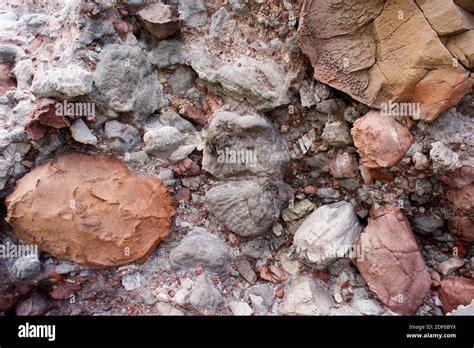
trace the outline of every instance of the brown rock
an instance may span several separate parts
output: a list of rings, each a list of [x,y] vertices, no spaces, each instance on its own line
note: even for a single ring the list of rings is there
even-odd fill
[[[471,26],[472,15],[454,5],[452,1],[436,0],[426,2],[426,13],[422,11],[414,0],[357,0],[351,1],[329,0],[305,0],[301,11],[298,38],[303,51],[310,59],[315,71],[314,77],[318,80],[351,95],[355,99],[375,108],[380,108],[390,102],[416,103],[420,108],[420,115],[409,115],[431,123],[442,112],[454,105],[471,89],[473,82],[465,68],[453,65],[453,58],[436,33],[436,29],[443,33],[457,33],[468,30]],[[446,3],[441,6],[443,11],[438,12],[438,6],[433,6],[432,1]],[[449,13],[457,16],[454,21],[448,16],[441,13]],[[425,1],[417,0],[419,4]]]
[[[355,144],[361,157],[362,162],[365,167],[372,168],[390,167],[395,165],[405,154],[411,145],[413,138],[408,129],[399,123],[393,118],[388,116],[384,116],[378,111],[372,110],[363,117],[356,120],[353,125],[351,132]]]
[[[4,95],[8,90],[11,90],[16,89],[16,81],[13,76],[11,72],[12,68],[7,64],[0,64],[0,95]]]
[[[454,1],[438,0],[416,0],[417,5],[419,6],[430,25],[437,33],[440,36],[451,36],[474,28],[474,17],[468,12],[461,7],[455,4]]]
[[[408,221],[399,208],[391,205],[386,205],[376,210],[371,209],[368,225],[362,233],[357,244],[363,256],[353,261],[370,288],[382,302],[394,312],[406,315],[413,315],[422,302],[430,287],[431,280],[417,243]]]
[[[474,30],[471,30],[449,38],[447,43],[447,47],[452,54],[464,67],[469,69],[474,68]]]
[[[438,295],[440,299],[445,313],[450,312],[454,310],[460,305],[469,305],[474,298],[474,280],[465,278],[457,277],[451,277],[441,281],[441,286],[438,291]]]
[[[57,101],[49,98],[42,98],[37,101],[36,108],[30,117],[30,120],[25,128],[29,139],[34,140],[38,140],[42,138],[48,131],[48,127],[52,127],[57,129],[62,128],[69,127],[71,123],[68,118],[63,115],[58,114],[56,109]]]
[[[461,188],[465,186],[470,185],[474,183],[474,167],[468,166],[463,166],[458,170],[442,176],[436,178],[449,186],[456,189]]]
[[[449,190],[446,194],[446,198],[452,203],[452,207],[455,213],[461,213],[470,214],[474,213],[474,185],[469,185],[458,189]]]
[[[171,105],[178,110],[179,114],[184,118],[190,121],[199,126],[205,126],[208,122],[208,118],[204,112],[198,108],[194,107],[190,102],[184,99],[179,98],[175,98],[171,101]]]
[[[178,175],[187,177],[188,176],[192,176],[200,174],[201,170],[199,166],[192,160],[188,158],[186,158],[186,159],[179,163],[173,166],[172,169],[173,172]]]
[[[337,154],[336,156],[329,161],[329,171],[332,176],[336,178],[356,178],[358,175],[358,167],[359,167],[357,158],[355,154],[346,152],[342,152]]]
[[[466,10],[472,13],[474,13],[474,2],[471,0],[454,0],[456,4],[460,6]]]
[[[178,14],[172,6],[158,2],[150,5],[144,8],[137,13],[145,29],[159,39],[163,39],[171,36],[177,32],[181,25]]]
[[[17,181],[15,190],[6,198],[7,214],[6,221],[11,225],[13,233],[26,243],[35,244],[55,257],[94,267],[112,267],[133,262],[143,262],[153,251],[156,246],[168,233],[174,211],[171,198],[163,184],[157,178],[143,178],[132,175],[122,162],[111,157],[97,156],[75,153],[67,153],[46,164],[36,168]]]
[[[463,240],[474,243],[474,218],[466,216],[465,217],[461,216],[451,218],[448,222],[448,228],[449,232]]]

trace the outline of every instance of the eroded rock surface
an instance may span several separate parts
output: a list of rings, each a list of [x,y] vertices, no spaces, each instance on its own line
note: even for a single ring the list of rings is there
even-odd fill
[[[94,156],[75,153],[70,153],[61,156],[52,161],[33,170],[18,181],[15,190],[5,199],[8,210],[7,220],[15,234],[25,242],[33,244],[59,258],[94,267],[109,267],[134,262],[144,261],[159,243],[168,233],[174,211],[170,198],[163,184],[157,179],[137,177],[131,174],[123,163],[110,157]],[[56,199],[50,200],[51,195]]]
[[[387,205],[376,210],[372,210],[368,225],[361,234],[360,239],[357,243],[362,251],[362,257],[355,259],[355,263],[370,288],[382,302],[394,312],[406,315],[414,314],[422,302],[430,287],[430,278],[419,248],[408,221],[397,207]]]

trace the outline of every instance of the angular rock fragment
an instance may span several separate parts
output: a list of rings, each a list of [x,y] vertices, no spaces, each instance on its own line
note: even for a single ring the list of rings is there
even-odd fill
[[[398,207],[386,205],[378,209],[371,210],[368,224],[362,233],[357,244],[362,253],[362,257],[353,260],[368,285],[370,290],[374,292],[378,298],[382,302],[393,311],[405,315],[413,315],[421,304],[430,287],[430,277],[409,223]]]
[[[56,100],[48,98],[42,98],[37,101],[36,108],[30,117],[30,120],[25,128],[29,138],[32,140],[39,140],[47,133],[48,127],[52,127],[58,129],[71,126],[70,120],[63,115],[57,112],[57,107],[58,103]]]
[[[286,292],[280,305],[279,313],[283,315],[329,315],[333,303],[330,296],[323,288],[318,285],[313,277],[309,276],[301,276],[293,280],[290,287]]]
[[[161,68],[166,67],[171,65],[182,64],[184,61],[184,56],[182,52],[183,44],[179,41],[175,39],[161,40],[156,47],[148,53],[148,58],[151,64],[157,66]]]
[[[356,155],[354,153],[344,152],[339,153],[333,158],[329,162],[329,171],[332,176],[336,178],[356,178],[358,175],[359,167]]]
[[[382,116],[380,112],[376,111],[371,111],[363,117],[356,120],[351,131],[355,144],[360,155],[363,165],[369,168],[381,168],[394,166],[405,154],[410,147],[412,143],[413,138],[408,129],[399,123],[392,117]]]
[[[220,178],[238,177],[248,175],[280,175],[283,167],[288,160],[288,153],[285,143],[268,119],[258,115],[246,115],[242,116],[229,112],[218,112],[214,117],[209,127],[203,155],[203,169]]]
[[[137,13],[145,29],[159,39],[163,39],[173,35],[180,29],[180,20],[177,11],[171,6],[158,2],[150,5],[142,9]]]
[[[471,217],[465,216],[467,217],[455,217],[451,218],[448,222],[448,228],[449,232],[458,237],[464,240],[474,243],[474,219]]]
[[[214,310],[223,304],[223,299],[221,294],[217,288],[212,284],[208,278],[208,274],[203,272],[198,278],[196,282],[190,296],[190,301],[192,305],[196,308],[200,310]]]
[[[73,139],[80,143],[93,145],[97,144],[97,138],[91,131],[82,119],[77,119],[70,127],[71,134],[73,138]]]
[[[179,0],[179,8],[180,16],[187,26],[192,27],[199,27],[205,25],[208,19],[207,9],[204,0]]]
[[[280,211],[280,203],[271,190],[267,190],[257,183],[252,181],[235,181],[214,187],[207,192],[204,199],[204,203],[212,216],[220,223],[224,225],[232,232],[243,237],[253,237],[264,234],[278,218]]]
[[[438,36],[437,32],[444,35],[468,30],[472,22],[472,15],[456,6],[450,1],[435,0],[442,6],[434,6],[432,1],[410,0],[401,2],[397,0],[359,0],[348,2],[342,2],[338,0],[324,0],[320,1],[306,0],[302,7],[298,32],[298,39],[303,51],[310,59],[315,72],[315,79],[351,95],[355,99],[375,108],[381,108],[390,103],[413,103],[420,107],[420,113],[412,116],[431,123],[439,114],[457,103],[471,88],[473,83],[468,71],[460,65],[453,64],[453,57]],[[456,15],[453,21],[444,13],[452,13]]]
[[[45,314],[49,308],[49,304],[45,297],[38,293],[34,293],[29,297],[18,304],[15,309],[15,314],[18,316],[41,316]]]
[[[196,228],[186,236],[177,247],[172,250],[170,254],[170,258],[171,264],[177,267],[188,269],[194,269],[200,267],[211,272],[221,273],[225,271],[230,258],[229,251],[225,243],[202,228]]]
[[[469,305],[474,298],[474,280],[465,278],[457,277],[450,277],[442,280],[438,293],[440,299],[445,313],[451,312],[456,309],[461,305]]]
[[[15,190],[5,199],[8,212],[6,219],[15,234],[24,242],[38,245],[39,249],[46,251],[55,257],[98,268],[112,267],[133,262],[143,262],[153,251],[156,246],[168,233],[174,211],[171,198],[165,187],[158,179],[133,176],[122,162],[111,157],[95,156],[76,153],[67,153],[42,166],[37,167],[17,181]]]
[[[339,257],[343,257],[351,252],[353,245],[359,234],[362,228],[355,213],[352,204],[343,201],[337,203],[321,206],[305,219],[296,232],[293,243],[296,247],[296,251],[302,261],[317,268],[324,268],[334,261]]]

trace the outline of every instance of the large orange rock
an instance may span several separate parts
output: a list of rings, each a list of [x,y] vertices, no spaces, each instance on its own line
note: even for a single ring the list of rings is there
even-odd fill
[[[361,157],[363,165],[368,168],[382,168],[394,166],[405,154],[412,144],[413,137],[407,128],[392,117],[388,116],[384,116],[378,111],[372,110],[363,117],[356,120],[353,125],[351,132],[355,145]]]
[[[399,103],[413,103],[419,106],[420,112],[409,116],[429,122],[433,121],[441,112],[458,103],[471,88],[473,82],[468,71],[458,63],[445,45],[446,40],[438,36],[437,30],[444,35],[459,35],[471,29],[473,15],[449,0],[415,1],[411,0],[305,0],[300,16],[299,41],[303,51],[309,58],[314,68],[314,77],[320,81],[351,95],[355,99],[375,108],[382,108],[390,102]],[[464,55],[469,55],[468,42],[470,37],[461,37],[462,47],[457,51],[468,50]],[[433,2],[442,2],[440,9]],[[442,14],[455,15],[454,21],[450,16]]]
[[[10,225],[14,234],[27,243],[37,245],[43,250],[58,258],[97,268],[117,266],[133,262],[142,262],[149,256],[160,241],[167,236],[175,210],[172,205],[172,199],[164,185],[157,178],[144,178],[133,175],[122,162],[111,157],[97,156],[75,153],[67,153],[42,166],[37,167],[17,181],[15,190],[6,198],[7,214],[6,220]]]
[[[356,250],[361,250],[361,255],[354,262],[369,287],[384,304],[396,313],[407,315],[413,315],[421,304],[430,287],[430,277],[409,223],[398,207],[390,205],[385,205],[378,209],[371,209],[369,223],[360,236]]]

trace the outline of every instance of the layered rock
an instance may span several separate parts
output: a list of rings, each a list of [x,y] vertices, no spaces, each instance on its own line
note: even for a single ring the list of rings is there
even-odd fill
[[[67,153],[44,165],[37,167],[17,181],[16,188],[6,199],[8,213],[6,219],[15,234],[24,242],[35,244],[55,257],[98,268],[116,266],[133,262],[142,262],[151,254],[158,243],[165,238],[168,233],[174,211],[171,199],[164,186],[158,179],[133,176],[123,163],[111,157],[95,156],[76,153]]]
[[[394,166],[405,154],[412,144],[413,138],[408,129],[392,117],[383,116],[379,111],[371,111],[363,117],[356,120],[351,131],[355,144],[360,155],[363,165],[369,168],[381,168]]]
[[[391,205],[386,205],[378,209],[371,210],[368,224],[362,233],[357,243],[363,256],[353,260],[370,289],[381,301],[394,312],[406,315],[413,315],[421,304],[430,287],[430,278],[417,243],[408,221],[399,208]]]
[[[457,277],[452,277],[442,280],[440,288],[438,291],[438,294],[442,304],[444,312],[447,313],[452,311],[456,309],[461,305],[469,305],[474,298],[474,280],[465,278]]]
[[[440,113],[459,102],[472,86],[472,80],[465,68],[453,61],[453,56],[438,36],[465,32],[472,27],[472,14],[455,5],[452,1],[435,1],[442,4],[443,11],[438,11],[438,7],[427,1],[365,0],[348,1],[326,0],[322,1],[306,0],[301,11],[299,31],[299,42],[304,52],[310,59],[315,71],[314,77],[320,81],[349,94],[355,99],[375,108],[381,108],[389,102],[408,102],[418,104],[421,110],[419,115],[409,115],[429,122],[433,121]],[[455,20],[451,20],[445,13],[455,14]]]
[[[337,203],[321,206],[305,219],[295,234],[293,243],[300,258],[304,262],[319,268],[323,268],[327,266],[338,258],[349,255],[352,251],[353,244],[358,237],[362,228],[355,213],[352,204],[343,201]]]

